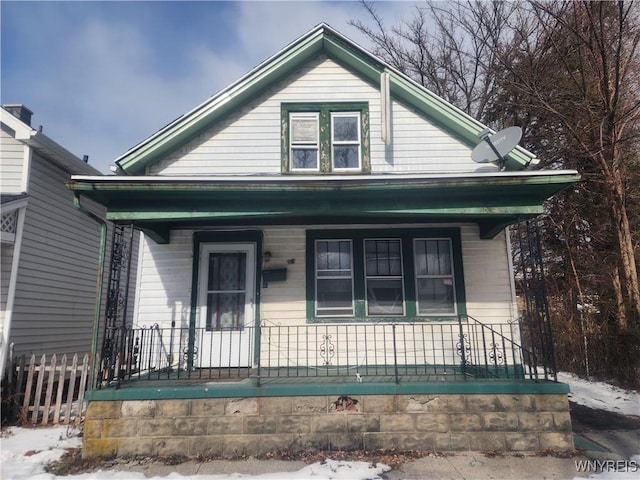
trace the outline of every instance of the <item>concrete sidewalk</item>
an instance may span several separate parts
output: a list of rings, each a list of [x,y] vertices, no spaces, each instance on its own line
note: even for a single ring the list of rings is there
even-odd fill
[[[463,453],[446,456],[429,456],[409,462],[384,474],[384,478],[391,480],[421,480],[430,479],[437,480],[450,479],[455,480],[498,479],[510,480],[517,479],[572,479],[576,477],[588,477],[588,472],[577,472],[576,461],[587,460],[586,455],[569,458],[560,458],[540,456],[517,456],[509,455],[489,457],[481,453]],[[183,476],[236,474],[255,475],[270,473],[299,471],[307,465],[303,461],[261,460],[251,458],[244,460],[216,460],[204,462],[189,461],[176,465],[166,465],[158,463],[136,463],[135,461],[114,465],[112,470],[139,472],[148,477],[158,476],[163,477],[175,472]]]

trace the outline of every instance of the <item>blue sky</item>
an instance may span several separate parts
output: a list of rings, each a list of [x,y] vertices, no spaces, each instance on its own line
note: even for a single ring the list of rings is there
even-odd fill
[[[175,2],[165,1],[131,2],[119,1],[97,2],[22,2],[4,0],[0,2],[1,59],[0,98],[2,103],[22,103],[34,112],[32,127],[42,125],[45,134],[78,156],[89,155],[91,164],[106,174],[117,157],[180,115],[188,111],[321,22],[325,22],[364,47],[370,47],[365,38],[347,22],[353,19],[370,20],[358,2],[295,1]],[[414,2],[376,2],[376,6],[388,26],[413,15]]]

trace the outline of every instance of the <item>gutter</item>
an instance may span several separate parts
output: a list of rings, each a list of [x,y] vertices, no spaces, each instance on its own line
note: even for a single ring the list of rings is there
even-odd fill
[[[485,173],[407,174],[345,175],[221,175],[167,176],[95,176],[73,175],[68,187],[73,190],[99,190],[103,187],[118,189],[125,185],[133,185],[137,187],[171,185],[171,189],[178,185],[190,185],[218,187],[224,185],[271,185],[292,187],[317,186],[337,187],[352,186],[391,186],[396,185],[404,188],[409,184],[433,186],[446,184],[465,185],[475,184],[481,185],[491,182],[520,184],[526,182],[542,183],[573,182],[580,180],[580,176],[576,170],[541,170],[536,171],[501,172]],[[84,188],[77,188],[77,184],[85,184]]]
[[[95,386],[96,367],[95,362],[97,355],[97,347],[101,310],[103,286],[104,268],[105,260],[106,242],[108,226],[106,221],[97,215],[85,209],[80,202],[80,193],[73,191],[74,199],[74,206],[83,214],[100,224],[101,231],[100,238],[99,262],[96,283],[97,295],[93,328],[93,334],[91,350],[91,359],[90,363],[91,367],[89,375],[89,388],[94,390]]]

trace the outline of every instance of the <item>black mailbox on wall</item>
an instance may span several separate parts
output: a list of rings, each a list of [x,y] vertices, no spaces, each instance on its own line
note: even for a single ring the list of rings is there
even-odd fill
[[[279,282],[286,281],[287,277],[287,268],[273,268],[269,269],[262,270],[263,287],[267,287],[269,282]]]

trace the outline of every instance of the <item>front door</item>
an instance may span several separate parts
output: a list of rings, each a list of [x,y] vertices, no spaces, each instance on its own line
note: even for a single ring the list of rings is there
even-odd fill
[[[224,244],[220,243],[202,243],[200,257],[198,334],[196,336],[196,365],[203,367],[247,367],[252,365],[254,334],[255,263],[256,245],[251,243]]]

